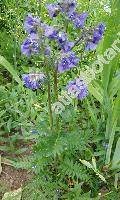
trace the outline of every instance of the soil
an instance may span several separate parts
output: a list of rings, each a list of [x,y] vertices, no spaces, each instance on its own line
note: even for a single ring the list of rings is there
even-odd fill
[[[0,198],[1,200],[3,195],[6,191],[7,192],[18,189],[26,184],[32,177],[32,176],[31,172],[29,172],[25,170],[18,170],[11,166],[3,165],[2,166],[2,172],[0,176]]]
[[[22,187],[27,184],[27,182],[31,179],[33,175],[32,172],[26,171],[28,170],[17,169],[10,165],[5,162],[2,162],[5,164],[2,164],[2,173],[0,175],[0,200],[1,200],[4,194],[4,193],[15,190],[20,189],[18,188]],[[34,141],[28,141],[27,143],[21,140],[22,141],[17,142],[14,146],[14,150],[13,152],[7,151],[5,152],[0,150],[0,155],[4,158],[6,159],[7,158],[11,160],[15,158],[19,158],[24,155],[30,155],[32,152],[32,150],[31,150],[34,143]],[[18,154],[15,153],[17,149],[18,150],[22,149],[25,148],[25,152]],[[0,146],[9,146],[9,144],[2,142],[0,142]],[[8,136],[9,135],[5,136],[3,135],[4,138],[7,138]]]

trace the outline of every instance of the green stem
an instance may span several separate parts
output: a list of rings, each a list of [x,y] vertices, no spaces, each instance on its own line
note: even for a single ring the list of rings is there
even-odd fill
[[[17,23],[17,15],[16,15],[18,8],[18,1],[16,0],[15,3],[16,8],[15,9],[15,18],[14,31],[14,51],[13,55],[14,61],[14,67],[17,68],[17,61],[16,57],[17,45],[17,25],[16,27]]]
[[[49,74],[47,71],[47,75],[48,81],[47,79],[48,83],[47,81],[48,85],[48,103],[49,113],[50,127],[52,131],[53,125],[53,118],[52,111],[51,98],[51,91],[50,78]]]
[[[54,74],[54,87],[55,99],[57,103],[58,100],[58,84],[57,73],[57,69],[55,69]],[[59,129],[59,117],[60,116],[56,115],[56,131],[60,130]]]
[[[16,46],[17,40],[16,42],[16,37],[14,35],[14,52],[13,56],[14,60],[14,64],[15,70],[17,68],[17,64],[16,53]]]
[[[37,2],[39,3],[38,12],[39,17],[41,14],[41,6],[42,0],[37,0]]]

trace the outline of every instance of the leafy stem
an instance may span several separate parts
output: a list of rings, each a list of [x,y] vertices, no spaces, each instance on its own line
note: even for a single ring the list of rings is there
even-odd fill
[[[50,76],[48,72],[48,70],[46,70],[47,76],[47,82],[48,86],[47,84],[48,88],[48,103],[49,113],[50,125],[51,131],[53,127],[53,120],[52,111],[51,98],[51,89],[50,80]]]
[[[58,101],[58,78],[57,75],[58,77],[57,73],[58,75],[57,70],[56,68],[54,71],[54,88],[55,100]],[[60,116],[56,115],[56,131],[60,130],[59,129],[59,117]]]

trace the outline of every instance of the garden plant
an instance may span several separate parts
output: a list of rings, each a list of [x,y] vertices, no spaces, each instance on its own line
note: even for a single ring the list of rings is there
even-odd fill
[[[120,200],[120,109],[120,12],[120,0],[85,0],[87,1],[79,0],[13,0],[5,0],[1,3],[1,29],[0,36],[1,40],[0,61],[0,79],[1,83],[0,90],[0,169],[0,198],[3,200],[11,199],[34,200],[89,200],[93,199],[95,200]]]

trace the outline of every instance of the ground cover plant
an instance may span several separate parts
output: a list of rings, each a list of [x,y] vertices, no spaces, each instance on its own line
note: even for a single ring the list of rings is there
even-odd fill
[[[1,47],[0,66],[1,70],[0,79],[1,83],[0,90],[0,105],[1,109],[0,134],[0,171],[1,175],[0,184],[1,199],[19,199],[40,200],[55,199],[78,200],[83,199],[87,200],[94,199],[120,199],[119,170],[120,172],[120,73],[119,55],[120,51],[120,16],[119,12],[120,4],[119,0],[113,1],[88,1],[76,0],[42,1],[38,0],[22,1],[10,1],[1,2],[1,30],[0,34],[1,42]]]

